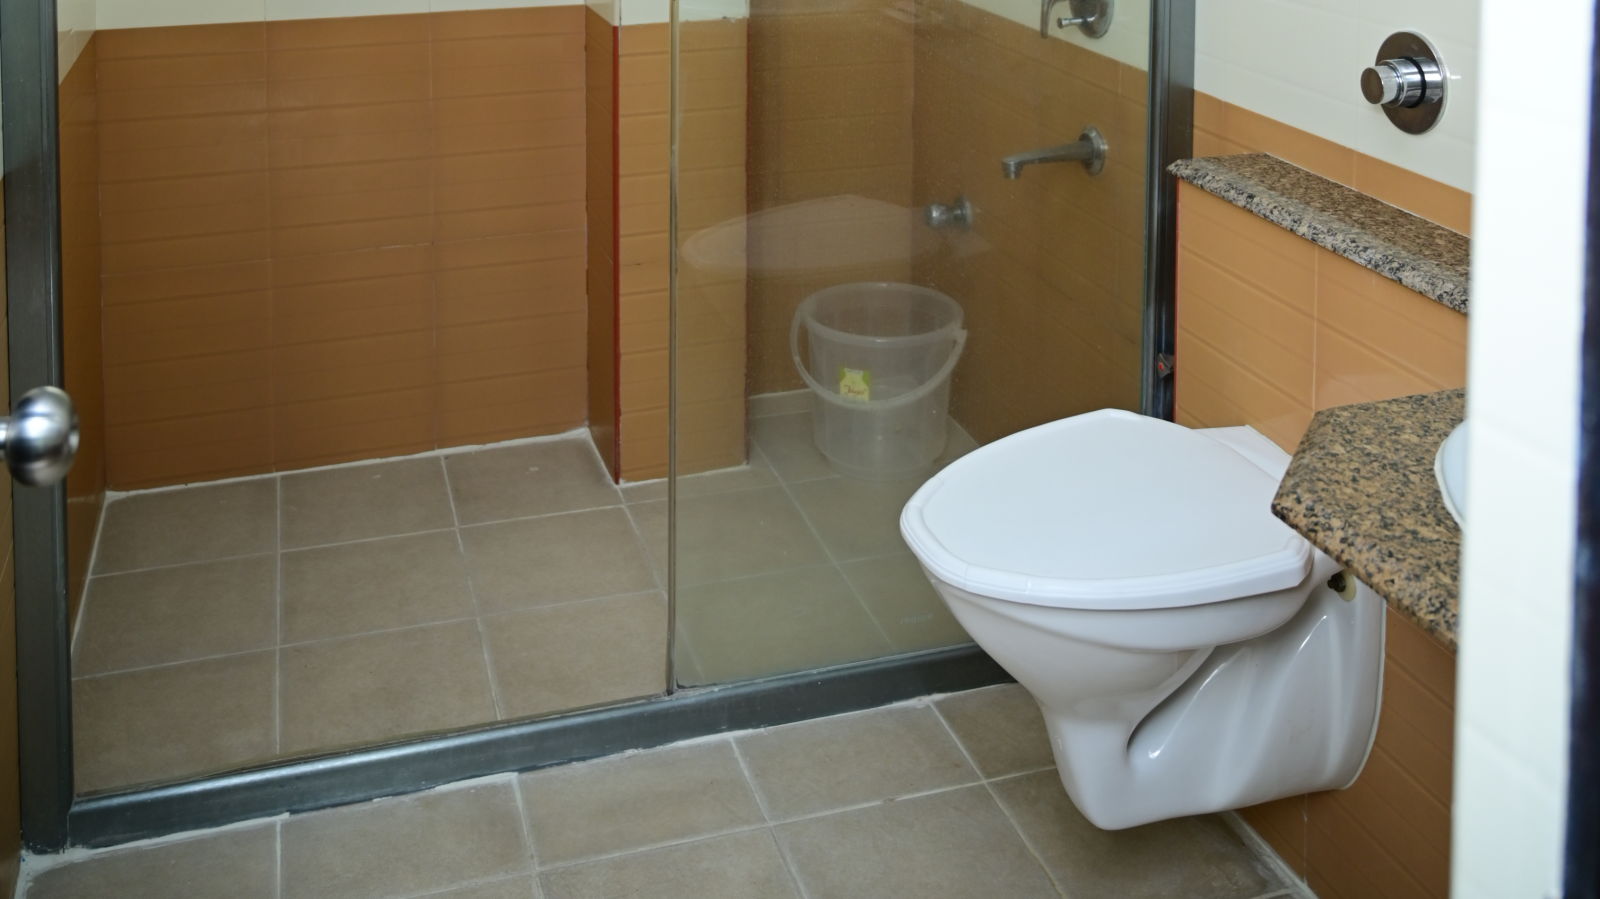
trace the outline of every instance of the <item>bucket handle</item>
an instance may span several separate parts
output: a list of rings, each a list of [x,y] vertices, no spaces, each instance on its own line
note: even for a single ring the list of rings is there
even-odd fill
[[[857,409],[868,407],[883,409],[894,408],[915,403],[936,389],[950,377],[964,350],[968,334],[964,328],[957,328],[954,335],[954,346],[945,363],[934,376],[910,392],[886,400],[863,403],[844,399],[835,391],[818,382],[802,361],[799,349],[799,333],[803,316],[797,314],[792,320],[790,331],[790,346],[792,360],[803,380],[813,391],[825,400],[847,408]]]

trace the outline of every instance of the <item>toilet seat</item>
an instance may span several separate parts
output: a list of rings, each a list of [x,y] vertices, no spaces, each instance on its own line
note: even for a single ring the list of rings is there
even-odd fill
[[[931,573],[955,587],[991,597],[1035,605],[1092,610],[1129,610],[1191,606],[1288,589],[1303,581],[1312,567],[1311,545],[1272,515],[1269,508],[1279,480],[1222,442],[1173,423],[1118,410],[1100,410],[1020,432],[967,455],[924,484],[903,509],[902,534]]]

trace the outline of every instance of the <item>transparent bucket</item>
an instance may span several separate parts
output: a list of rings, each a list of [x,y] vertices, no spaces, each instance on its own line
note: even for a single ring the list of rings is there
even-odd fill
[[[814,394],[813,425],[815,445],[841,475],[871,480],[906,479],[924,473],[945,449],[950,379],[966,343],[962,309],[952,298],[936,290],[891,281],[841,284],[811,294],[798,307],[790,331],[790,348],[797,370]],[[808,347],[804,359],[800,348],[803,330]]]

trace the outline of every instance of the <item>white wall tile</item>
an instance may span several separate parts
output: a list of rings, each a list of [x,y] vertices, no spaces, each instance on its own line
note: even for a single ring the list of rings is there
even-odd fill
[[[102,29],[194,24],[211,24],[271,20],[419,13],[431,11],[451,11],[570,5],[577,0],[58,0],[63,3],[99,3],[90,20]]]
[[[265,0],[265,17],[269,20],[281,20],[425,13],[429,11],[429,0]]]
[[[1220,3],[1200,3],[1197,14],[1196,89],[1461,189],[1472,187],[1476,122],[1478,0],[1230,0]],[[1380,110],[1365,103],[1358,90],[1359,73],[1370,64],[1384,36],[1399,30],[1418,30],[1436,43],[1452,74],[1449,105],[1438,126],[1423,136],[1407,135],[1392,126]]]
[[[264,0],[98,0],[97,24],[100,29],[126,28],[261,21],[265,17]]]
[[[1111,29],[1100,38],[1088,38],[1077,28],[1063,30],[1052,26],[1050,30],[1052,39],[1062,39],[1140,69],[1148,68],[1150,0],[1116,0]],[[969,4],[1032,29],[1039,28],[1040,0],[966,0]],[[1053,17],[1067,15],[1069,5],[1063,0],[1056,5]]]

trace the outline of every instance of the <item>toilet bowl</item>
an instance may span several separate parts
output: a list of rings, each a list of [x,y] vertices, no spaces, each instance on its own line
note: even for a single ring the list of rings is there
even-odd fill
[[[1273,516],[1269,506],[1289,459],[1278,447],[1248,427],[1197,430],[1119,410],[1101,410],[1024,431],[974,451],[930,479],[909,501],[901,516],[901,531],[937,591],[969,634],[1033,696],[1042,710],[1063,786],[1082,813],[1099,828],[1118,829],[1169,818],[1232,809],[1293,795],[1348,786],[1363,767],[1377,724],[1383,653],[1383,600]]]

